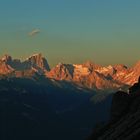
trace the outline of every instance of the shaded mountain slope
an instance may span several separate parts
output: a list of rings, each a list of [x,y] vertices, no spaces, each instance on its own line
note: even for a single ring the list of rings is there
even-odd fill
[[[96,92],[85,88],[78,87],[73,83],[65,81],[57,81],[50,79],[44,77],[39,75],[37,75],[31,78],[12,78],[6,77],[0,79],[0,124],[0,140],[8,140],[10,139],[15,140],[19,139],[21,140],[42,139],[53,140],[57,139],[66,140],[77,139],[81,140],[87,137],[92,129],[98,121],[107,121],[109,118],[109,112],[111,100],[110,95],[106,95],[104,99],[97,102],[94,102],[93,98],[96,98]],[[104,116],[100,115],[104,113]]]
[[[114,94],[112,103],[111,112],[111,119],[109,123],[105,125],[103,125],[94,131],[93,135],[88,139],[91,140],[131,140],[136,140],[140,138],[140,79],[139,82],[133,85],[129,90],[129,94],[124,92],[122,92],[120,91]]]

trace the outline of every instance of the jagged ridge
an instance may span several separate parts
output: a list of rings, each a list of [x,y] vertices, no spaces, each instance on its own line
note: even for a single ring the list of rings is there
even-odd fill
[[[66,64],[60,63],[56,66],[54,68],[50,69],[49,65],[46,59],[42,55],[40,52],[39,54],[35,54],[31,56],[24,61],[22,61],[18,59],[12,59],[12,57],[8,55],[6,55],[0,59],[0,74],[3,75],[14,77],[32,77],[36,75],[36,74],[45,76],[48,78],[58,80],[63,80],[73,82],[77,84],[78,85],[83,86],[85,87],[103,91],[105,90],[112,91],[120,89],[121,90],[126,90],[137,81],[140,74],[139,67],[139,62],[133,67],[132,68],[128,68],[124,65],[121,64],[112,66],[110,65],[106,67],[101,66],[88,61],[82,64]]]

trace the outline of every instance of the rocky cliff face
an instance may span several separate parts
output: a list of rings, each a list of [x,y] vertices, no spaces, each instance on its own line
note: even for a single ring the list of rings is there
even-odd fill
[[[73,77],[73,73],[74,69],[73,65],[60,63],[55,67],[50,71],[51,72],[46,73],[46,76],[50,78],[52,78],[58,80],[66,80],[71,81]]]
[[[47,61],[42,55],[40,52],[39,54],[35,54],[26,59],[27,60],[23,63],[25,63],[29,66],[26,67],[30,67],[28,68],[32,67],[36,69],[39,69],[45,71],[49,71],[50,69],[50,68]]]
[[[10,56],[6,55],[1,59],[0,60],[0,74],[8,74],[13,72],[15,70],[7,63],[11,62],[12,58]]]
[[[100,127],[97,129],[95,129],[94,134],[88,139],[91,140],[131,140],[135,140],[139,139],[140,135],[140,79],[139,82],[135,84],[129,89],[129,93],[124,92],[120,91],[114,94],[112,102],[111,114],[111,118],[109,123]]]
[[[8,74],[13,72],[15,70],[9,65],[8,65],[4,62],[0,61],[0,74]]]
[[[32,76],[36,73],[41,75],[47,71],[51,70],[50,69],[50,68],[47,61],[42,55],[43,54],[37,54],[33,55],[28,58],[24,61],[22,62],[18,59],[12,59],[12,57],[8,55],[4,55],[0,60],[0,74],[3,75],[10,74],[14,75],[13,74],[18,77],[21,77]]]

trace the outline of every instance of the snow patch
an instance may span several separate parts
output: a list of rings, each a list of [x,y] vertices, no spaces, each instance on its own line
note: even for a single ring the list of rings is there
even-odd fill
[[[74,72],[77,74],[84,75],[89,75],[90,73],[90,72],[88,68],[83,66],[84,65],[73,65],[75,69],[74,68]]]

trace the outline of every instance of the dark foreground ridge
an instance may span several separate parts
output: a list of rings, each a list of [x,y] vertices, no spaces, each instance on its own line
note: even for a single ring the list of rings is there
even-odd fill
[[[111,119],[109,123],[108,124],[96,129],[93,134],[88,140],[125,140],[138,140],[140,137],[140,80],[139,78],[139,82],[133,85],[129,90],[129,94],[124,92],[120,91],[115,94],[114,94],[112,102],[111,115]]]

